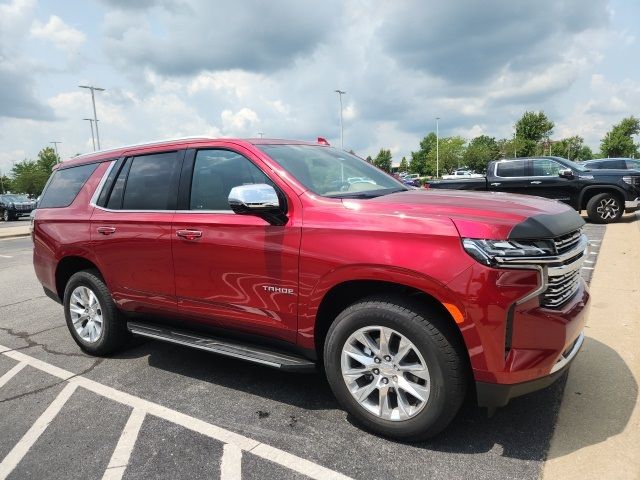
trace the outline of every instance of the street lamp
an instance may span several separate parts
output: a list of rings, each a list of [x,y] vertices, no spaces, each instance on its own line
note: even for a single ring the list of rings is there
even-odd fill
[[[341,142],[341,149],[344,150],[343,133],[343,112],[342,95],[346,94],[346,91],[341,91],[343,90],[336,89],[335,91],[338,95],[339,97],[340,109],[340,120]]]
[[[436,178],[439,178],[439,123],[440,117],[436,117],[436,169]]]
[[[101,149],[100,142],[98,127],[98,122],[95,103],[95,98],[94,91],[103,91],[106,89],[100,87],[80,85],[79,88],[83,88],[88,89],[91,91],[92,104],[93,108],[95,126],[97,145],[99,151]]]
[[[58,149],[57,145],[63,142],[57,141],[51,141],[50,143],[54,145],[54,147],[56,155],[56,163],[59,163],[59,158],[60,158],[58,154]]]
[[[94,119],[88,118],[84,118],[83,120],[90,122],[91,131],[93,147],[93,151],[97,150],[96,149],[95,138],[94,134],[94,130],[93,125]]]

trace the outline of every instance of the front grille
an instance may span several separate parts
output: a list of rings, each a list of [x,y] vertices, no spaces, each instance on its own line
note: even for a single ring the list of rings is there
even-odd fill
[[[580,284],[580,269],[578,268],[565,274],[555,275],[551,275],[552,268],[550,269],[548,279],[548,285],[541,297],[541,305],[550,308],[556,308],[560,307],[576,293]]]
[[[553,239],[557,253],[563,253],[570,250],[578,244],[582,233],[581,230],[576,230],[570,233],[555,238]]]
[[[17,204],[16,203],[15,208],[18,211],[25,211],[30,210],[32,209],[31,205]]]

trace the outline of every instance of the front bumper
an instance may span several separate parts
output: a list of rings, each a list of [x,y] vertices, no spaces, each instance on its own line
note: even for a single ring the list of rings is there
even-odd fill
[[[501,407],[506,405],[513,398],[517,397],[543,389],[551,385],[563,375],[567,370],[582,346],[584,341],[584,334],[582,331],[571,347],[561,356],[548,375],[532,380],[515,384],[500,384],[476,381],[476,387],[478,406],[483,407]]]
[[[640,209],[640,197],[639,197],[634,200],[629,201],[625,201],[625,211],[626,213],[630,213],[636,211]]]

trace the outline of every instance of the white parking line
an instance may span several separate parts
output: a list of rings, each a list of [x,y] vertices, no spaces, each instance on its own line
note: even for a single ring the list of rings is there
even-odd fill
[[[134,408],[125,426],[104,474],[101,480],[120,480],[123,476],[127,466],[141,427],[146,415],[145,412],[139,409]]]
[[[223,452],[220,469],[220,480],[241,480],[242,450],[231,444],[225,444],[223,448]]]
[[[23,369],[27,364],[23,362],[19,362],[21,363],[16,364],[13,368],[0,377],[0,388],[4,386],[7,382]]]
[[[13,256],[5,255],[0,255],[0,258],[4,258],[9,259],[13,258]]]
[[[256,455],[312,478],[322,480],[336,479],[343,480],[348,480],[350,477],[279,449],[174,410],[115,389],[47,363],[18,351],[0,345],[0,352],[9,357],[69,382],[68,388],[72,385],[74,389],[79,386],[114,401],[124,404],[148,414],[164,419],[198,433]],[[0,468],[0,480],[4,479],[3,475]]]
[[[74,392],[78,385],[73,383],[68,383],[49,406],[7,455],[0,464],[0,480],[5,480],[35,443],[62,408]]]

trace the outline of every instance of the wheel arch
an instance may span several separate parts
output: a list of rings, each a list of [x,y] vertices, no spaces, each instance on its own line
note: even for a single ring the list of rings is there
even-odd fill
[[[587,205],[588,201],[596,195],[603,193],[610,193],[615,195],[621,202],[622,207],[624,208],[625,200],[626,197],[623,189],[617,186],[612,185],[604,186],[594,185],[596,186],[588,186],[583,189],[580,195],[579,206],[579,210],[585,210]]]
[[[64,297],[64,290],[71,276],[80,271],[87,270],[93,270],[100,271],[97,265],[86,257],[74,255],[70,255],[62,258],[58,263],[55,273],[55,278],[56,294],[61,302]]]

